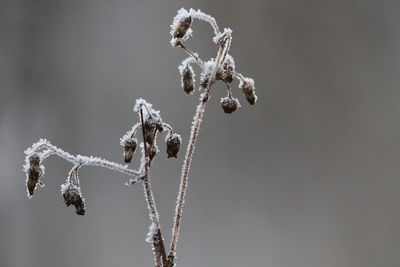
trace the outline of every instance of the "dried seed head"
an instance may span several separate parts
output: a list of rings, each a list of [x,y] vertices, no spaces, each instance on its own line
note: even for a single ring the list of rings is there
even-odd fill
[[[61,191],[64,199],[64,203],[68,206],[73,205],[75,206],[76,214],[79,215],[85,215],[85,210],[86,210],[84,198],[82,196],[80,188],[67,182],[67,184],[63,184],[61,187]]]
[[[186,34],[190,27],[192,22],[192,18],[193,17],[189,16],[181,19],[177,25],[177,26],[173,34],[173,37],[176,38],[183,38]]]
[[[181,142],[181,138],[179,134],[174,133],[168,136],[167,135],[166,142],[168,158],[173,157],[175,157],[176,158],[180,148]]]
[[[226,98],[221,98],[221,104],[223,109],[225,113],[231,113],[235,111],[236,109],[240,107],[240,103],[239,103],[238,99],[230,97],[224,97]]]
[[[252,105],[253,105],[256,103],[257,99],[255,92],[254,80],[250,78],[244,78],[244,79],[240,81],[239,86],[240,87],[248,102]]]
[[[26,170],[26,184],[28,196],[28,198],[31,198],[37,186],[41,184],[39,180],[39,178],[43,175],[44,171],[44,167],[40,165],[40,158],[39,154],[35,153],[31,154],[28,159],[29,163],[29,166]]]
[[[149,144],[153,144],[156,134],[157,128],[157,124],[155,123],[150,119],[149,119],[144,122],[144,131],[145,137],[144,135],[145,141]]]
[[[154,144],[148,147],[148,156],[151,162],[153,160],[156,155],[158,151],[158,149],[156,145]]]
[[[182,68],[181,73],[181,85],[185,92],[189,94],[192,94],[195,88],[194,87],[194,73],[192,68],[190,65],[186,65],[186,67]]]
[[[130,163],[132,159],[132,158],[137,146],[137,142],[136,138],[130,138],[126,140],[125,139],[124,146],[124,150],[123,154],[125,163]]]
[[[35,189],[36,189],[38,184],[40,184],[39,178],[41,177],[44,171],[42,166],[37,165],[33,165],[29,167],[26,174],[27,176],[26,183],[28,195],[28,198],[31,198],[33,194]]]

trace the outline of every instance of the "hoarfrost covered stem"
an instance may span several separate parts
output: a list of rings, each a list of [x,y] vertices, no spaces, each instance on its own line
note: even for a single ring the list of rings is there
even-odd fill
[[[238,99],[233,97],[229,84],[236,78],[247,81],[246,85],[253,85],[251,86],[240,86],[250,104],[254,104],[257,99],[254,92],[254,82],[249,78],[244,78],[241,74],[236,71],[235,60],[229,53],[232,37],[232,30],[226,27],[221,33],[218,26],[213,17],[198,10],[191,9],[188,11],[182,8],[175,17],[171,26],[171,44],[175,47],[181,47],[188,53],[191,58],[183,60],[179,68],[182,81],[182,86],[186,92],[193,93],[194,74],[190,64],[195,62],[199,65],[201,70],[200,81],[200,88],[205,90],[200,96],[200,101],[197,107],[193,120],[185,157],[183,164],[175,211],[174,221],[172,231],[172,237],[170,245],[170,252],[168,258],[169,263],[168,267],[175,265],[176,251],[186,194],[192,158],[204,115],[206,105],[210,97],[210,92],[213,85],[218,81],[223,81],[227,87],[227,97],[221,99],[221,104],[225,113],[231,113],[239,108],[240,104]],[[213,42],[218,45],[218,52],[216,58],[212,58],[207,61],[200,60],[198,54],[193,52],[183,44],[189,37],[192,33],[190,28],[194,19],[196,19],[208,22],[213,27],[214,33]],[[177,33],[183,28],[186,34],[183,38],[178,38]]]

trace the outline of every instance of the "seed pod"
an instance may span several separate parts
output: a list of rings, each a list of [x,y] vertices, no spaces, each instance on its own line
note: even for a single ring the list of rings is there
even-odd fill
[[[149,119],[145,121],[144,126],[144,137],[145,141],[149,144],[152,144],[154,141],[156,133],[157,127],[157,125],[150,119]]]
[[[31,198],[39,182],[40,185],[39,177],[40,178],[44,172],[44,170],[42,166],[40,166],[40,156],[36,153],[33,154],[28,157],[29,164],[29,168],[27,170],[26,176],[27,176],[26,180],[26,184],[28,193],[28,198]]]
[[[79,215],[85,215],[85,204],[84,199],[83,199],[79,188],[73,185],[68,184],[70,185],[62,185],[62,194],[64,199],[64,203],[65,203],[67,207],[71,205],[75,205],[76,214]]]
[[[128,138],[124,143],[124,150],[123,154],[125,163],[130,163],[132,159],[132,158],[137,146],[137,140],[134,138]]]
[[[192,21],[192,17],[188,16],[188,17],[183,18],[179,23],[176,28],[174,34],[173,32],[173,37],[176,38],[183,38],[187,32],[191,25]]]
[[[190,67],[192,66],[187,65],[186,67],[182,69],[181,74],[181,85],[185,92],[189,94],[192,94],[194,90],[194,73],[192,68]]]
[[[226,97],[221,99],[221,104],[223,109],[225,113],[229,113],[228,114],[233,112],[238,108],[240,107],[240,104],[238,100],[234,98],[230,97]]]
[[[239,87],[240,87],[248,102],[252,105],[254,105],[257,100],[257,96],[255,95],[255,91],[254,80],[250,78],[244,78],[244,79],[240,81]]]
[[[168,158],[173,157],[175,157],[176,158],[180,148],[181,143],[181,139],[180,135],[174,133],[166,137],[166,142]]]
[[[40,176],[43,174],[43,169],[38,165],[39,166],[32,165],[27,171],[27,177],[26,184],[29,198],[33,195],[34,191],[36,188],[39,181]]]

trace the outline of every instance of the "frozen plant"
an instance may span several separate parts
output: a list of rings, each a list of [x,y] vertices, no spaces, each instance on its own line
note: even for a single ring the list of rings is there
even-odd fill
[[[221,99],[221,105],[225,113],[231,113],[237,110],[240,106],[239,100],[233,97],[232,91],[230,85],[235,78],[239,80],[239,87],[245,96],[250,105],[255,105],[257,98],[255,92],[254,79],[247,78],[237,71],[234,59],[229,53],[232,39],[232,29],[226,28],[221,32],[214,18],[198,10],[191,9],[188,11],[183,8],[180,9],[175,17],[171,26],[171,43],[173,47],[179,47],[185,50],[189,57],[182,61],[178,68],[181,76],[181,85],[186,93],[193,94],[195,85],[194,74],[191,64],[196,64],[201,70],[200,79],[199,91],[201,91],[199,104],[197,106],[193,121],[190,135],[182,168],[181,177],[178,194],[172,231],[172,236],[168,258],[170,262],[169,266],[173,266],[176,258],[176,251],[186,193],[188,185],[190,168],[195,147],[197,141],[207,102],[209,101],[212,87],[217,81],[223,82],[226,87],[227,96]],[[184,43],[192,34],[191,25],[195,19],[208,22],[214,30],[213,42],[217,45],[218,51],[215,59],[212,58],[207,61],[203,61],[198,54],[190,50]]]
[[[95,166],[102,167],[125,174],[131,177],[126,184],[131,186],[137,182],[142,182],[151,222],[148,233],[146,237],[146,241],[152,244],[156,266],[163,266],[163,262],[167,262],[160,225],[159,217],[153,192],[151,187],[149,171],[155,156],[159,151],[156,142],[157,133],[166,132],[166,150],[168,157],[176,157],[180,148],[181,138],[179,134],[173,132],[173,128],[169,125],[163,122],[159,111],[154,110],[151,104],[142,99],[137,99],[133,110],[139,114],[139,122],[134,125],[120,140],[120,144],[123,148],[123,154],[125,163],[130,163],[138,143],[136,136],[137,134],[142,135],[142,141],[139,145],[142,153],[141,162],[138,170],[129,169],[127,165],[123,165],[96,157],[79,155],[75,156],[53,145],[46,140],[42,139],[35,143],[25,151],[26,156],[25,163],[23,168],[26,174],[26,185],[29,199],[32,195],[39,185],[44,186],[40,179],[44,173],[44,166],[41,165],[46,158],[52,155],[56,155],[73,164],[73,168],[69,171],[65,183],[61,185],[61,193],[66,206],[74,205],[77,215],[85,215],[86,211],[85,199],[83,197],[78,174],[80,168],[84,166]]]
[[[239,86],[249,104],[254,105],[258,99],[255,93],[254,80],[246,77],[237,71],[234,58],[229,54],[232,38],[232,29],[226,28],[221,32],[215,19],[199,10],[181,8],[174,18],[171,27],[171,43],[173,47],[183,48],[189,56],[181,62],[178,68],[181,78],[181,85],[186,93],[191,94],[195,93],[195,75],[192,65],[197,65],[200,70],[199,86],[200,100],[195,113],[181,173],[181,177],[175,210],[171,241],[168,253],[165,247],[155,200],[150,181],[150,169],[156,155],[159,151],[156,142],[158,133],[166,132],[165,142],[168,158],[177,157],[182,141],[181,136],[174,132],[171,126],[163,122],[159,111],[154,110],[151,104],[143,99],[137,99],[133,110],[139,114],[139,120],[120,140],[120,144],[123,148],[124,163],[131,163],[133,155],[139,146],[141,153],[141,162],[137,171],[126,166],[100,158],[89,156],[73,155],[53,145],[45,139],[41,139],[26,150],[25,164],[23,168],[26,174],[26,183],[28,198],[32,197],[38,186],[44,186],[40,179],[44,174],[45,170],[42,164],[45,159],[52,155],[56,155],[73,164],[73,168],[69,171],[65,183],[61,185],[61,191],[64,202],[67,206],[74,205],[77,215],[85,215],[86,207],[79,181],[79,169],[84,166],[96,166],[105,168],[125,174],[131,177],[127,184],[132,185],[138,182],[143,184],[145,198],[147,202],[149,217],[151,221],[146,239],[147,242],[152,244],[155,267],[171,267],[176,266],[176,251],[189,177],[191,162],[205,110],[213,85],[220,81],[226,86],[226,96],[221,99],[221,105],[224,112],[229,114],[237,110],[241,106],[238,99],[233,97],[231,84],[235,78],[239,81]],[[214,32],[213,41],[218,49],[216,57],[203,62],[198,54],[186,47],[184,43],[193,33],[191,26],[196,19],[210,24]],[[137,136],[141,134],[142,141],[139,143]]]

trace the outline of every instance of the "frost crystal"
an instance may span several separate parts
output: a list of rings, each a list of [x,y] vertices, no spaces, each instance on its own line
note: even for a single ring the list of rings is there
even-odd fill
[[[137,99],[133,110],[139,113],[141,109],[142,111],[143,109],[143,114],[144,118],[143,118],[145,121],[149,119],[152,119],[155,123],[160,124],[162,124],[162,119],[160,113],[160,111],[157,111],[152,108],[152,104],[149,103],[145,100],[141,98],[140,98],[138,99]]]
[[[214,83],[216,77],[212,77],[213,71],[216,63],[214,58],[212,58],[208,61],[204,62],[202,74],[201,72],[201,78],[200,78],[202,83],[209,82]],[[217,75],[221,75],[223,71],[223,70],[220,64],[217,68],[217,72],[216,73]]]
[[[149,227],[149,230],[146,236],[146,242],[149,243],[153,243],[154,241],[154,236],[157,234],[158,228],[157,224],[154,222],[153,221]]]
[[[218,45],[220,45],[226,37],[227,36],[229,35],[230,37],[232,34],[232,30],[229,28],[225,28],[223,32],[222,33],[220,32],[216,33],[214,37],[213,38],[214,43]]]
[[[103,159],[98,157],[88,156],[83,156],[79,155],[75,156],[53,145],[45,139],[41,139],[35,143],[29,148],[25,152],[26,155],[25,162],[23,169],[26,173],[30,168],[29,161],[29,157],[34,153],[39,153],[41,160],[51,155],[56,155],[75,165],[81,165],[96,166],[106,168],[129,175],[134,176],[138,178],[142,177],[142,173],[131,169],[129,169],[127,165],[123,165]],[[44,150],[41,152],[39,151]]]
[[[227,71],[234,71],[235,69],[235,62],[233,57],[229,54],[228,53],[225,57],[225,58],[222,64],[222,68]]]
[[[241,88],[243,93],[250,104],[253,105],[255,104],[257,100],[257,96],[255,93],[255,91],[254,80],[250,78],[246,78],[241,76],[240,82],[239,84],[239,88]]]
[[[191,14],[192,18],[204,21],[209,23],[213,28],[215,34],[219,33],[219,29],[215,19],[211,16],[207,14],[206,14],[199,9],[197,11],[193,9],[190,9],[189,13]]]
[[[123,137],[120,138],[120,145],[124,147],[125,146],[127,141],[135,134],[137,130],[141,125],[141,123],[139,122],[137,123],[127,132],[126,133]]]
[[[239,86],[240,88],[244,87],[248,87],[252,89],[253,90],[255,90],[254,80],[251,78],[242,78],[244,79],[240,79]]]

